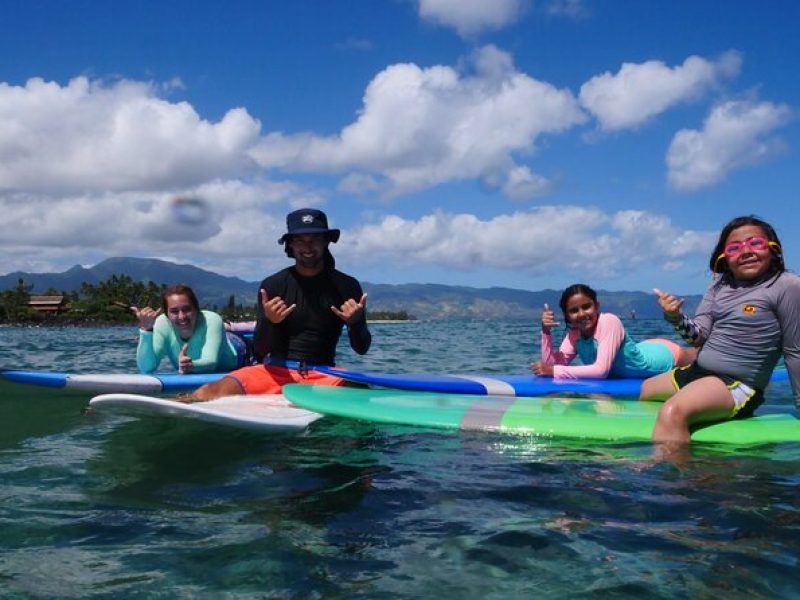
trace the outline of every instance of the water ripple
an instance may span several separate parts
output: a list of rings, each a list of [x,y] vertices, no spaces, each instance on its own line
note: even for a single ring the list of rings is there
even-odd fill
[[[654,462],[650,444],[593,444],[485,434],[461,434],[325,418],[302,434],[270,436],[181,422],[98,417],[80,414],[86,397],[15,389],[0,395],[0,597],[110,598],[119,596],[197,598],[439,597],[443,598],[580,597],[599,598],[796,597],[800,556],[800,444],[734,450],[698,445],[684,464]],[[414,372],[524,372],[537,351],[538,331],[533,323],[468,321],[373,326],[374,347],[364,358],[340,348],[342,362],[364,370]],[[80,372],[135,370],[133,328],[87,329],[5,328],[0,332],[0,366]],[[669,335],[660,321],[632,323],[638,335]],[[772,386],[770,402],[791,402],[788,384]]]

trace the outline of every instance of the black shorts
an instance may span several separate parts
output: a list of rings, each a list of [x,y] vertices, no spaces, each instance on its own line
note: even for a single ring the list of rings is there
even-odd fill
[[[732,418],[745,418],[753,415],[754,411],[764,402],[763,391],[746,384],[732,376],[709,371],[701,367],[696,362],[684,367],[679,367],[672,370],[672,379],[676,390],[681,389],[693,381],[710,376],[720,379],[729,389],[733,397],[735,406]]]

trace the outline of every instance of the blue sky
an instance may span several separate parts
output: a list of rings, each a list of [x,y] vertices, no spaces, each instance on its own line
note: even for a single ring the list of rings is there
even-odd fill
[[[373,283],[430,282],[480,287],[559,288],[580,281],[609,290],[649,290],[654,286],[680,293],[701,293],[709,281],[707,262],[719,228],[736,215],[755,213],[776,225],[791,269],[800,263],[797,210],[800,85],[798,78],[800,4],[788,0],[768,3],[692,1],[495,0],[207,1],[2,1],[0,62],[0,271],[57,271],[114,256],[157,257],[257,281],[288,263],[276,241],[284,230],[286,212],[302,206],[320,206],[343,235],[333,250],[341,269]],[[198,199],[186,213],[176,198]]]

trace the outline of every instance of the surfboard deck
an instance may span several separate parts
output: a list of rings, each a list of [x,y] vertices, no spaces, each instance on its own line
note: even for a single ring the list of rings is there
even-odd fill
[[[67,390],[100,393],[138,393],[146,395],[194,390],[202,385],[221,379],[226,373],[181,374],[173,373],[136,374],[126,373],[102,373],[74,374],[63,372],[12,370],[0,370],[0,378],[11,382],[47,388],[55,388]]]
[[[626,400],[596,400],[581,398],[485,396],[339,387],[313,386],[290,384],[283,387],[283,393],[293,404],[324,414],[376,422],[447,429],[528,434],[548,438],[573,438],[607,441],[649,441],[661,403]],[[788,407],[771,407],[760,412],[766,413],[752,418],[722,422],[697,429],[692,436],[694,441],[746,445],[800,440],[800,420],[796,411]]]
[[[89,407],[94,411],[105,413],[141,417],[164,417],[193,419],[213,424],[259,431],[301,431],[323,415],[294,406],[282,395],[243,395],[222,397],[211,401],[187,404],[168,399],[136,394],[113,393],[96,396],[90,400]]]
[[[366,373],[325,366],[314,366],[315,370],[340,377],[351,382],[372,386],[413,391],[422,391],[461,394],[515,396],[537,396],[572,393],[585,395],[602,394],[617,397],[638,398],[643,379],[555,379],[527,374],[517,375],[499,375],[495,374],[481,375],[460,374],[444,375],[420,374]],[[773,372],[772,381],[788,381],[788,374],[785,369],[777,369]]]

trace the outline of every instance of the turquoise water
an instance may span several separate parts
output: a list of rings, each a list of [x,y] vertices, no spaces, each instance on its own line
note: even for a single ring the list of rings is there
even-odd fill
[[[0,597],[372,598],[437,596],[441,598],[578,597],[619,598],[798,598],[800,570],[800,444],[783,444],[732,451],[697,445],[684,463],[655,462],[650,444],[594,444],[540,441],[523,437],[429,431],[325,418],[300,435],[269,436],[197,424],[81,414],[88,397],[7,385],[0,392]],[[341,348],[340,362],[358,369],[406,372],[524,372],[539,342],[535,326],[511,322],[460,321],[373,326],[374,346],[365,358]],[[134,329],[0,329],[0,366],[81,372],[134,371]],[[637,338],[669,334],[659,320],[627,323]],[[789,384],[777,384],[767,392],[769,403],[791,404]]]

